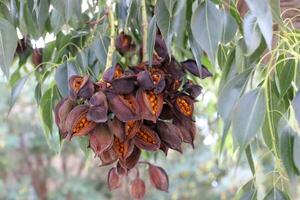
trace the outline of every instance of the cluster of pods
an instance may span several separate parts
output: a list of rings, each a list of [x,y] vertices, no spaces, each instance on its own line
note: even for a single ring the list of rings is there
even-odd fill
[[[150,181],[155,188],[164,191],[168,191],[168,176],[162,168],[145,161],[139,161],[142,151],[155,152],[161,150],[167,155],[168,150],[172,149],[182,153],[182,142],[189,143],[194,147],[194,139],[196,130],[193,118],[194,105],[197,96],[201,93],[202,87],[189,80],[187,74],[201,78],[211,76],[210,72],[203,66],[199,67],[194,60],[190,59],[179,63],[175,58],[167,53],[166,46],[162,38],[158,34],[155,43],[152,66],[150,67],[148,62],[142,62],[136,66],[122,66],[118,64],[104,71],[102,79],[94,82],[89,76],[81,76],[75,75],[69,78],[69,96],[61,100],[55,108],[55,120],[62,137],[70,141],[72,137],[80,136],[89,137],[89,146],[100,159],[102,166],[117,163],[110,170],[108,174],[108,184],[110,189],[120,188],[122,181],[122,177],[127,176],[132,169],[137,171],[136,175],[129,185],[132,197],[136,199],[142,198],[145,193],[145,183],[139,176],[137,165],[142,163],[148,165]],[[117,39],[117,49],[121,55],[134,48],[130,36],[122,34]]]

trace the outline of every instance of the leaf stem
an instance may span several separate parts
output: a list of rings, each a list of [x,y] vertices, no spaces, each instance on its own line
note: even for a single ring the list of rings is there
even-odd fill
[[[147,14],[146,9],[146,5],[145,0],[141,0],[141,6],[142,22],[142,50],[143,54],[142,59],[143,62],[147,60],[148,57],[146,56],[148,55],[147,50],[147,46],[148,30],[147,32],[148,27]]]
[[[107,54],[105,70],[107,70],[110,66],[111,68],[113,58],[113,54],[115,50],[115,22],[114,15],[112,11],[112,7],[113,3],[107,3],[107,12],[109,24],[110,30],[110,45],[109,45]]]

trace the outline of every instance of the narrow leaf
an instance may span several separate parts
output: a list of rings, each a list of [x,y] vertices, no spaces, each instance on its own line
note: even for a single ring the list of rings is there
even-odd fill
[[[191,22],[191,26],[192,32],[194,37],[201,47],[208,55],[210,59],[210,60],[214,65],[217,50],[219,42],[221,41],[222,35],[223,23],[221,11],[216,8],[215,4],[214,4],[209,1],[205,1],[205,4],[198,7],[193,14]]]
[[[16,29],[7,20],[3,19],[0,18],[0,67],[2,71],[7,78],[9,78],[9,69],[12,64],[14,55],[17,45],[18,39]]]
[[[258,132],[262,125],[264,120],[265,112],[265,101],[264,94],[261,89],[257,89],[247,93],[241,97],[236,106],[233,115],[232,126],[233,130],[233,134],[242,150],[248,145]]]
[[[24,85],[28,79],[29,75],[26,75],[17,82],[12,89],[10,100],[10,105],[8,114],[10,112],[16,101],[22,90]]]

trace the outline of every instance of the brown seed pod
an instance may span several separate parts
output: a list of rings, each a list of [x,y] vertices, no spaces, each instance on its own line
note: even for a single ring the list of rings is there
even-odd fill
[[[176,118],[173,119],[173,124],[179,128],[183,139],[183,142],[191,144],[194,149],[194,144],[193,142],[195,137],[196,131],[196,127],[195,122],[194,122],[191,120],[180,120]]]
[[[78,105],[80,106],[76,106],[69,114],[66,120],[66,127],[70,136],[82,136],[87,134],[93,130],[95,128],[96,124],[96,123],[87,119],[87,114],[89,107],[88,105]]]
[[[74,75],[69,78],[69,88],[70,88],[69,92],[69,96],[71,100],[75,100],[78,98],[82,98],[89,99],[93,94],[95,90],[93,82],[90,80],[89,76],[84,76]]]
[[[42,62],[42,49],[34,49],[32,55],[32,62],[34,66],[38,66],[41,67],[41,65],[40,65]]]
[[[113,148],[115,152],[119,158],[124,160],[132,153],[134,145],[133,145],[131,141],[127,141],[121,142],[119,138],[115,137],[114,136]]]
[[[67,97],[59,101],[55,108],[55,120],[56,124],[59,128],[61,133],[62,133],[63,138],[65,138],[67,133],[66,123],[66,119],[71,110],[74,108],[75,104],[76,103],[72,101]]]
[[[104,71],[102,79],[106,82],[111,83],[111,81],[115,79],[120,78],[123,76],[123,70],[120,64],[118,62],[115,66],[111,67],[105,71]]]
[[[107,180],[108,186],[110,190],[114,190],[121,187],[122,183],[122,176],[119,175],[117,171],[117,169],[118,168],[114,167],[110,169],[108,173]]]
[[[118,119],[124,122],[130,121],[133,120],[140,120],[140,109],[139,105],[136,100],[134,96],[129,94],[127,95],[119,95],[109,92],[107,92],[107,96],[110,110],[116,115]]]
[[[145,184],[143,180],[137,176],[131,183],[130,188],[130,193],[133,199],[138,200],[143,199],[145,195],[146,189]]]
[[[163,191],[168,192],[169,185],[169,181],[168,176],[164,169],[160,167],[150,164],[148,170],[151,184],[157,189]]]
[[[114,148],[111,148],[109,149],[105,151],[104,151],[98,155],[101,161],[102,162],[100,166],[104,166],[109,165],[115,162],[118,158],[114,150],[112,149]]]
[[[130,139],[134,137],[135,136],[137,131],[139,130],[142,123],[142,121],[134,120],[132,120],[125,123],[125,135],[126,139]]]
[[[118,37],[117,36],[116,42],[116,46],[117,52],[118,50],[121,55],[122,55],[128,52],[134,51],[136,46],[133,42],[131,36],[126,34],[123,32],[122,31]]]
[[[125,138],[124,123],[120,121],[117,117],[115,117],[111,120],[108,120],[108,126],[110,130],[110,132],[114,135],[122,142],[124,142]]]
[[[134,142],[136,146],[142,149],[149,151],[155,151],[159,149],[161,141],[156,132],[150,128],[144,125],[141,125],[140,129],[137,132],[134,138]]]
[[[119,163],[122,167],[128,171],[134,168],[137,164],[139,160],[141,154],[141,150],[139,148],[135,147],[134,148],[131,154],[124,160],[121,159],[120,158]]]
[[[98,124],[93,130],[89,136],[89,140],[90,146],[97,156],[103,152],[106,151],[112,146],[113,142],[113,135],[109,130],[106,124]]]
[[[180,113],[184,116],[190,118],[192,117],[194,108],[194,100],[189,97],[190,96],[184,95],[179,95],[175,100],[175,107],[179,113]]]
[[[198,67],[196,61],[191,59],[188,59],[188,60],[181,62],[181,64],[183,68],[191,73],[196,76],[202,79],[204,79],[211,76],[213,75],[205,68],[207,67],[202,66]]]
[[[182,153],[182,147],[181,149],[182,139],[183,141],[181,133],[178,127],[175,126],[175,125],[168,122],[159,121],[157,125],[158,133],[160,138],[164,143],[167,147],[175,150],[181,153]]]
[[[163,94],[156,94],[155,92],[151,91],[143,90],[139,89],[137,92],[137,100],[139,103],[141,110],[142,118],[148,120],[152,121],[155,123],[157,120],[162,110],[163,106]]]

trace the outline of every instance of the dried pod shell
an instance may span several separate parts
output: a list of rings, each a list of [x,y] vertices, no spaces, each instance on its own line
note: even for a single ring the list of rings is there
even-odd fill
[[[133,51],[134,51],[136,46],[132,41],[132,40],[131,36],[126,34],[123,32],[117,37],[116,42],[116,46],[117,52],[118,50],[121,55],[122,55],[128,52]]]
[[[139,148],[135,147],[134,148],[131,154],[124,160],[120,159],[119,162],[119,163],[124,169],[129,170],[133,169],[135,167],[139,160],[141,154],[141,150]]]
[[[202,87],[199,85],[194,84],[190,81],[189,81],[185,83],[183,87],[183,90],[188,93],[191,97],[195,99],[200,95],[202,91]]]
[[[159,121],[157,125],[158,133],[160,138],[167,146],[168,147],[182,153],[181,142],[182,144],[182,136],[179,128],[175,126],[175,125],[168,122]]]
[[[125,135],[126,139],[130,139],[134,137],[135,136],[137,131],[139,130],[142,123],[142,121],[134,120],[130,121],[129,121],[125,123]]]
[[[109,165],[116,161],[118,158],[114,150],[112,149],[114,148],[111,148],[109,149],[105,151],[104,151],[98,155],[101,161],[102,162],[100,166],[104,166]]]
[[[195,137],[196,131],[196,127],[195,122],[194,122],[190,120],[180,120],[176,118],[173,119],[173,124],[179,128],[183,139],[183,142],[191,144],[194,149],[194,144],[193,142]]]
[[[109,107],[112,112],[114,112],[118,119],[124,122],[125,122],[133,120],[139,120],[140,118],[140,110],[139,105],[133,95],[119,95],[109,92],[107,92],[107,96],[109,103]]]
[[[114,136],[113,148],[115,152],[119,158],[124,160],[132,153],[134,146],[131,141],[127,141],[121,142],[119,138],[115,137]]]
[[[122,176],[121,176],[117,173],[117,169],[118,168],[114,167],[110,169],[108,173],[107,180],[108,186],[110,190],[114,190],[120,187],[121,187],[122,183]]]
[[[137,132],[134,138],[134,142],[136,146],[142,149],[149,151],[155,151],[159,149],[160,147],[160,143],[161,143],[160,139],[155,131],[148,127],[144,125],[141,125],[140,129]]]
[[[75,101],[77,98],[81,98],[88,99],[93,95],[95,89],[94,86],[93,82],[90,80],[89,76],[84,76],[74,75],[69,78],[69,95],[70,99]]]
[[[134,91],[135,87],[136,76],[125,76],[124,77],[118,78],[111,81],[112,90],[114,93],[121,94],[129,94]]]
[[[150,164],[148,170],[151,184],[157,189],[163,191],[168,192],[169,186],[169,181],[168,176],[164,169],[160,167]]]
[[[91,133],[89,138],[90,146],[97,156],[103,152],[106,151],[112,146],[113,142],[113,135],[109,130],[106,124],[98,124],[93,130]]]
[[[111,67],[105,71],[104,70],[103,76],[103,80],[110,83],[113,79],[118,78],[120,78],[123,74],[123,70],[120,64],[117,63],[115,66]]]
[[[144,181],[138,177],[137,177],[131,182],[130,187],[130,193],[133,199],[138,200],[143,199],[145,195],[146,190]]]
[[[188,60],[181,62],[181,64],[183,68],[191,73],[196,76],[202,79],[212,76],[212,75],[203,65],[199,67],[197,65],[196,61],[191,59],[188,59]]]
[[[163,94],[156,94],[155,92],[151,91],[144,91],[140,89],[137,92],[137,100],[139,103],[141,110],[142,118],[148,120],[152,121],[155,123],[157,120],[162,110],[163,106]]]
[[[114,134],[117,138],[119,138],[121,142],[124,142],[125,138],[124,123],[120,121],[117,117],[112,118],[114,119],[108,121],[108,126],[110,130],[110,132]]]
[[[175,107],[178,112],[185,117],[189,118],[191,119],[193,114],[194,108],[194,100],[189,97],[190,96],[184,95],[180,95],[176,97],[175,102]]]
[[[74,107],[75,106],[75,102],[72,101],[67,97],[59,101],[55,108],[55,120],[56,124],[59,128],[61,133],[65,134],[67,131],[66,124],[65,125],[66,119],[67,117],[70,112]],[[64,135],[64,136],[65,137],[67,135]]]
[[[89,109],[89,106],[87,105],[79,105],[72,109],[72,110],[68,115],[68,116],[66,120],[66,127],[68,131],[68,133],[72,136],[80,136],[85,135],[92,131],[95,128],[96,124],[96,123],[87,119],[87,113]]]

